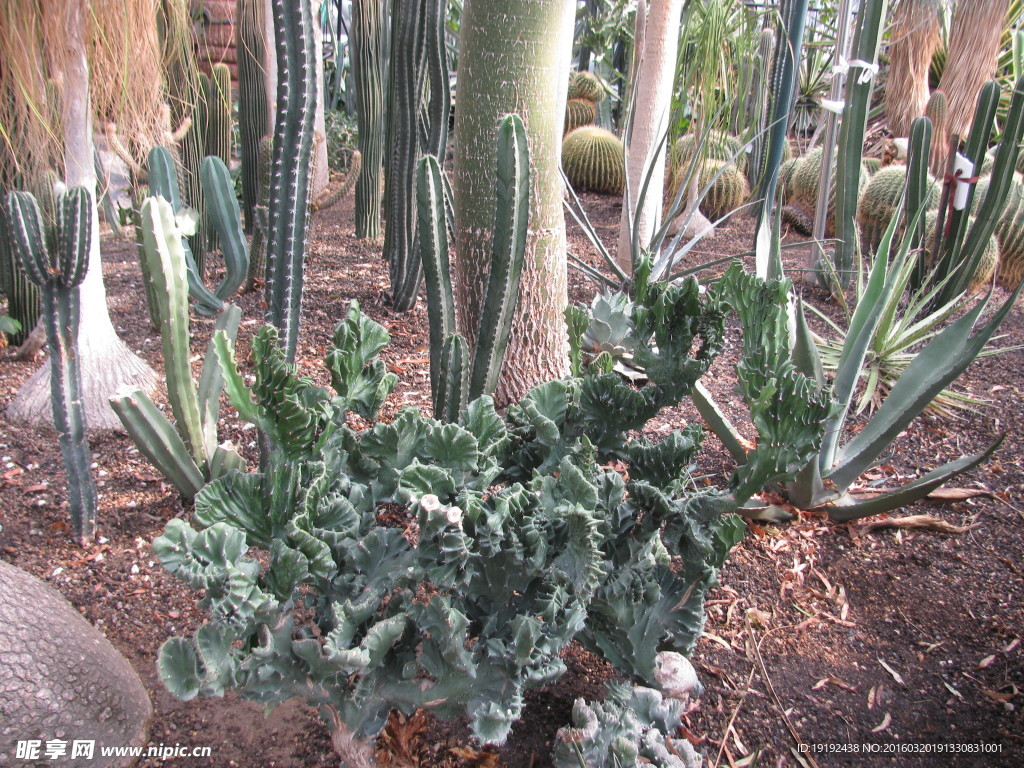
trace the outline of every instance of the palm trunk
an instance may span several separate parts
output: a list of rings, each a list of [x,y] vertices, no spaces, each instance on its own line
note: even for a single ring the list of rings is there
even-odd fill
[[[956,134],[966,136],[969,132],[979,90],[994,74],[1009,0],[960,0],[955,9],[949,39],[949,48],[943,73],[938,88],[946,93],[949,104],[947,128],[949,135]]]
[[[628,197],[623,204],[617,260],[620,267],[628,273],[632,270],[630,240],[633,220],[636,216],[638,243],[647,244],[658,227],[663,198],[663,184],[665,164],[665,147],[659,143],[668,126],[670,105],[676,65],[682,0],[665,0],[650,4],[645,17],[638,12],[636,37],[637,49],[633,59],[636,63],[633,90],[633,119],[626,143],[628,147],[626,165]],[[642,203],[639,198],[646,173],[651,164],[650,182]]]
[[[99,228],[97,210],[93,205],[92,244],[88,271],[80,289],[79,349],[86,420],[90,429],[122,429],[121,424],[109,405],[108,399],[122,388],[151,390],[155,385],[155,374],[147,364],[128,349],[116,334],[108,314],[100,257]],[[49,12],[65,14],[67,35],[60,60],[66,62],[63,78],[63,104],[62,123],[65,151],[65,180],[68,187],[83,186],[89,189],[95,200],[96,178],[93,157],[92,120],[85,41],[83,35],[85,2],[68,0]],[[8,409],[8,416],[13,420],[34,423],[53,421],[50,393],[48,361],[25,382]]]
[[[530,152],[530,215],[526,260],[520,290],[520,299],[495,399],[500,405],[516,401],[538,382],[564,377],[568,372],[567,339],[563,316],[567,301],[565,226],[562,205],[563,186],[560,175],[561,138],[571,52],[575,4],[558,0],[466,0],[461,23],[458,107],[456,111],[454,195],[456,230],[456,288],[459,307],[459,329],[471,346],[474,342],[488,270],[495,215],[495,134],[500,116],[511,112],[520,113],[526,125]]]

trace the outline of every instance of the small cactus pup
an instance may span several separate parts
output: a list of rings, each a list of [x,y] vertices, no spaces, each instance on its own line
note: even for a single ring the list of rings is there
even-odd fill
[[[562,146],[562,166],[567,177],[576,191],[589,191],[607,194],[622,194],[625,182],[625,165],[623,155],[623,145],[620,139],[608,130],[594,126],[584,126],[573,131],[564,138]]]
[[[92,199],[86,188],[78,187],[60,194],[57,204],[57,248],[47,249],[39,207],[31,193],[11,192],[7,198],[4,213],[15,251],[26,275],[42,291],[44,324],[51,356],[51,394],[54,422],[59,435],[62,456],[68,478],[68,496],[74,538],[82,547],[94,541],[96,529],[97,493],[91,474],[91,459],[87,439],[77,341],[79,322],[79,288],[87,271],[92,233]]]

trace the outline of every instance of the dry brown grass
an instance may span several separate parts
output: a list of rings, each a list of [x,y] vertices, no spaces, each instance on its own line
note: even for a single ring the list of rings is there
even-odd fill
[[[923,114],[929,97],[928,73],[933,54],[941,40],[941,0],[903,0],[894,11],[891,29],[892,41],[889,46],[890,63],[885,92],[885,111],[889,129],[897,136],[908,136],[912,121]]]

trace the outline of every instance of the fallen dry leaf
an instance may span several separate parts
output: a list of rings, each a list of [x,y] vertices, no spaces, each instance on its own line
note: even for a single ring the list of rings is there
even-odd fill
[[[963,695],[947,682],[943,681],[943,685],[957,698],[961,701],[965,701]]]
[[[878,733],[883,731],[887,729],[891,722],[891,718],[890,713],[886,712],[881,723],[879,725],[872,729],[872,733]]]
[[[939,488],[926,495],[927,499],[933,501],[949,502],[960,501],[980,496],[992,497],[991,492],[987,490],[962,488]]]
[[[897,683],[905,686],[906,684],[902,676],[883,660],[880,658],[878,658],[879,663],[890,673]]]
[[[1020,638],[1015,638],[1002,649],[1002,653],[1009,653],[1016,649],[1020,642]]]
[[[978,527],[977,523],[966,526],[957,526],[931,515],[913,515],[900,518],[888,518],[866,522],[853,527],[858,535],[863,535],[880,528],[894,528],[906,530],[917,530],[944,533],[963,533]]]
[[[1003,692],[992,690],[993,689],[981,688],[984,695],[993,701],[999,703],[1009,703],[1017,694],[1019,692],[1016,686],[1012,686],[1012,690],[1008,692]]]
[[[977,670],[985,669],[989,666],[995,661],[996,657],[993,653],[992,655],[987,656],[980,661],[976,667]]]
[[[812,688],[812,690],[818,690],[829,684],[834,685],[847,691],[856,692],[856,688],[848,683],[837,677],[833,676],[829,676],[818,681]]]

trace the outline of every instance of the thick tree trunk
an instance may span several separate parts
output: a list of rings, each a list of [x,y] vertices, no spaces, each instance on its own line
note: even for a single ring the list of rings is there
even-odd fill
[[[890,63],[885,92],[885,110],[888,126],[895,135],[901,137],[908,136],[911,124],[916,117],[923,115],[930,94],[928,78],[932,57],[941,40],[941,15],[943,0],[903,0],[895,10],[890,32],[892,41],[889,46]]]
[[[466,0],[461,21],[458,106],[456,110],[454,195],[456,228],[456,288],[459,307],[459,329],[471,346],[474,342],[488,271],[495,214],[496,132],[499,119],[506,113],[519,113],[527,128],[530,156],[530,216],[526,259],[520,290],[520,298],[495,399],[500,406],[520,399],[534,384],[567,375],[567,339],[563,316],[567,301],[565,226],[562,205],[563,186],[559,172],[564,109],[571,56],[575,4],[558,0]]]
[[[959,0],[954,11],[945,66],[938,88],[946,93],[949,102],[947,127],[949,136],[956,133],[965,138],[970,130],[978,92],[983,84],[991,78],[995,72],[1005,18],[1010,0]]]
[[[314,136],[310,184],[310,199],[314,199],[329,186],[329,169],[325,114],[323,55],[323,32],[320,22],[320,10],[323,2],[313,1],[315,56],[316,107],[314,121]]]
[[[155,385],[156,378],[152,369],[123,344],[116,334],[108,314],[100,257],[98,213],[93,205],[92,244],[88,271],[80,290],[81,302],[78,345],[82,363],[83,395],[87,423],[90,429],[121,429],[121,424],[107,402],[117,391],[126,388],[151,390]],[[85,186],[95,197],[96,181],[94,164],[86,50],[82,34],[84,23],[84,2],[68,2],[63,8],[66,18],[67,69],[63,74],[62,90],[64,94],[62,120],[65,148],[65,180],[68,187]],[[31,423],[52,422],[49,377],[49,360],[26,381],[8,409],[9,419]]]
[[[626,165],[629,192],[622,209],[617,262],[628,273],[632,270],[630,243],[632,224],[638,208],[638,200],[649,163],[653,161],[654,167],[638,219],[639,243],[645,244],[649,242],[658,226],[663,202],[663,184],[666,152],[664,144],[650,157],[667,128],[676,66],[682,0],[665,0],[650,3],[645,16],[638,13],[636,37],[638,49],[634,57],[636,63],[633,85],[634,114],[629,136],[624,137],[628,150]]]

